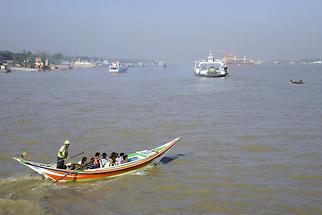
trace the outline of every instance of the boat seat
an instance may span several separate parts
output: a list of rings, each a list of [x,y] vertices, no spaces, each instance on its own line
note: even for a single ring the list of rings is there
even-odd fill
[[[137,156],[133,156],[135,157],[130,157],[128,158],[128,162],[130,162],[135,161],[139,159]]]

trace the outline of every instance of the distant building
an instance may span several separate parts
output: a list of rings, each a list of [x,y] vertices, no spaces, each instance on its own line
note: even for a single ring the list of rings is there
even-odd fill
[[[86,60],[76,59],[78,60],[73,61],[72,66],[78,68],[76,67],[81,68],[89,68],[96,67],[96,63],[93,63]]]
[[[226,63],[227,64],[254,64],[254,62],[255,61],[251,60],[246,59],[246,56],[244,56],[241,58],[237,58],[237,56],[230,54],[225,54],[223,59]]]

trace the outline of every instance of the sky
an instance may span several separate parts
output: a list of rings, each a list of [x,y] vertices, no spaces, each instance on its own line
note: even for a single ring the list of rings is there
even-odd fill
[[[216,57],[222,56],[224,52],[252,58],[265,60],[303,58],[322,58],[322,1],[316,0],[281,1],[273,0],[239,0],[221,1],[211,0],[74,0],[0,0],[0,33],[0,50],[19,52],[24,49],[34,52],[41,51],[46,51],[51,54],[60,52],[66,55],[82,55],[103,57],[132,58],[142,58],[160,60],[164,60],[170,63],[188,64],[199,58],[206,57],[211,50]]]

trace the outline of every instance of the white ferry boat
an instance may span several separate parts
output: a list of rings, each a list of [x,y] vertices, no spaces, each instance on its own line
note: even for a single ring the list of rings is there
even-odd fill
[[[119,62],[114,62],[110,64],[109,68],[109,72],[114,73],[123,73],[127,72],[127,66],[126,68],[123,64],[122,66]]]
[[[200,60],[195,62],[195,74],[196,76],[209,77],[225,77],[228,73],[228,68],[223,60],[215,60],[211,52],[210,52],[207,60]]]

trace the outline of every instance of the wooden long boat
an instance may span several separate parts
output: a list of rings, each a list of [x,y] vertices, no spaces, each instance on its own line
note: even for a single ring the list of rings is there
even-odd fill
[[[167,143],[153,149],[149,150],[145,150],[136,152],[128,155],[128,162],[118,165],[101,168],[94,169],[78,170],[58,169],[54,167],[47,164],[40,163],[34,162],[20,158],[14,157],[13,158],[22,164],[26,166],[40,174],[44,178],[52,180],[56,182],[66,182],[85,181],[101,179],[106,178],[110,178],[130,173],[138,170],[148,165],[155,164],[161,160],[165,155],[182,137],[178,137]]]
[[[305,83],[301,80],[290,80],[291,83],[296,84],[302,84]]]

